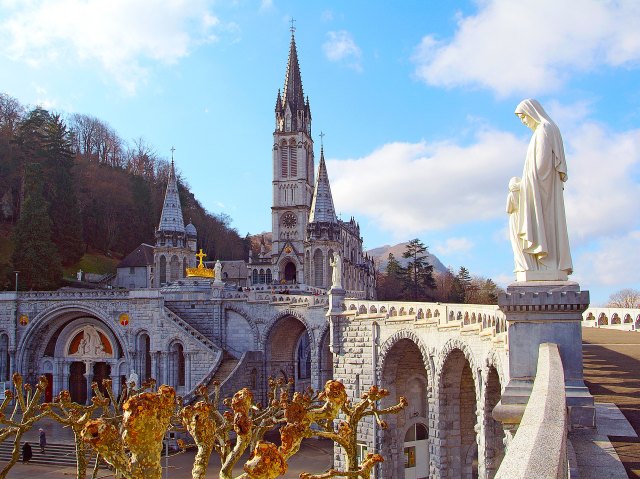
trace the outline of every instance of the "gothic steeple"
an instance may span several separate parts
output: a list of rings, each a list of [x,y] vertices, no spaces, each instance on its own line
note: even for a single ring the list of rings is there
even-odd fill
[[[317,178],[315,186],[309,219],[309,223],[320,222],[333,223],[337,223],[330,185],[324,157],[323,146],[321,146],[321,153]]]
[[[291,39],[284,86],[282,93],[278,92],[276,103],[276,131],[285,132],[293,132],[304,131],[311,134],[311,115],[308,97],[305,102],[297,51],[294,34],[295,28],[291,28]]]
[[[158,229],[159,232],[172,232],[185,233],[185,229],[178,189],[173,158],[172,159],[170,172],[160,221]]]

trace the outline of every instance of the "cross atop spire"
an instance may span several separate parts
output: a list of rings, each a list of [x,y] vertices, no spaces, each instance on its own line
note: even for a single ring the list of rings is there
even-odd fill
[[[294,25],[294,24],[296,20],[292,17],[290,20],[291,25],[290,29],[292,36],[293,36],[296,29]]]
[[[321,139],[321,149],[323,149],[323,139],[325,135],[323,131],[321,131],[319,135]]]

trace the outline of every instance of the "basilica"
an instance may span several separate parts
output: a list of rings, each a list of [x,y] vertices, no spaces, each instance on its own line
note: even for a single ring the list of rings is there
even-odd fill
[[[353,217],[348,222],[337,218],[322,146],[316,175],[314,148],[311,125],[312,119],[309,98],[304,95],[295,39],[292,33],[283,91],[278,90],[275,109],[275,129],[273,133],[272,161],[273,165],[272,226],[272,241],[270,247],[262,241],[259,253],[251,253],[247,261],[222,261],[222,277],[231,285],[261,290],[274,289],[319,294],[325,293],[331,286],[331,262],[337,254],[342,262],[343,285],[346,290],[361,298],[371,299],[375,297],[374,261],[364,253],[359,225]],[[173,159],[161,216],[154,246],[143,244],[120,263],[113,286],[125,288],[159,288],[170,284],[184,277],[187,267],[194,267],[197,238],[197,233],[194,224],[184,224],[174,167]]]

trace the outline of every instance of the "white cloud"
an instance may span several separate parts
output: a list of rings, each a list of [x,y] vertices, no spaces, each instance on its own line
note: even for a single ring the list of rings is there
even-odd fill
[[[464,146],[451,142],[429,143],[393,143],[384,145],[363,158],[328,162],[334,200],[337,208],[348,204],[351,213],[368,217],[383,229],[394,232],[398,237],[412,237],[428,231],[440,230],[471,222],[504,218],[506,224],[505,203],[508,179],[521,173],[528,139],[492,129],[481,129],[472,144]],[[640,129],[615,134],[599,124],[588,122],[564,134],[569,180],[565,188],[565,201],[570,239],[576,246],[613,235],[621,235],[638,227],[640,219],[637,214],[640,197],[640,184],[637,173],[640,168]]]
[[[511,134],[492,130],[484,130],[479,133],[475,144],[468,146],[460,146],[452,142],[432,143],[393,143],[385,145],[363,158],[328,162],[335,205],[349,205],[350,209],[370,217],[384,229],[395,232],[400,236],[409,237],[421,232],[445,228],[453,225],[477,220],[490,219],[502,214],[510,171],[517,175],[520,168],[518,158],[524,156],[526,144]]]
[[[350,32],[342,30],[340,31],[329,31],[327,34],[328,39],[323,45],[323,50],[328,60],[335,62],[344,62],[350,67],[358,71],[362,70],[361,62],[362,54],[361,50],[354,40]]]
[[[436,244],[434,250],[440,255],[447,256],[445,255],[466,253],[472,249],[474,245],[472,241],[467,238],[461,237],[452,237],[441,243]]]
[[[261,0],[260,3],[260,11],[262,11],[269,10],[273,8],[273,0]]]
[[[589,0],[558,1],[554,0],[519,1],[503,0],[477,0],[478,12],[474,15],[459,17],[456,31],[452,39],[445,41],[437,39],[432,35],[426,35],[415,50],[416,75],[429,84],[443,87],[476,86],[490,89],[502,96],[515,93],[534,94],[556,90],[573,72],[593,69],[601,65],[618,66],[637,64],[640,59],[640,2],[632,0],[613,1]]]
[[[602,241],[597,252],[589,251],[579,257],[576,263],[581,267],[576,272],[576,280],[586,284],[590,287],[597,286],[613,286],[619,289],[626,287],[633,287],[637,288],[640,284],[640,270],[638,266],[640,262],[640,230],[635,230],[626,234],[613,236]]]
[[[219,26],[220,20],[208,10],[208,0],[172,0],[168,2],[159,2],[155,0],[33,0],[6,5],[0,25],[0,52],[15,60],[23,61],[35,66],[52,62],[95,61],[127,91],[133,93],[148,74],[149,64],[155,62],[171,64],[188,55],[196,45],[217,40],[213,29]]]

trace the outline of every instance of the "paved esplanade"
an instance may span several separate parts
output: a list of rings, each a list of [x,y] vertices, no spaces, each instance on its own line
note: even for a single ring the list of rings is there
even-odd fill
[[[583,328],[584,377],[590,391],[598,403],[615,403],[634,429],[636,436],[640,436],[640,332],[632,332],[593,328]],[[613,430],[608,436],[618,455],[622,461],[630,478],[640,478],[640,439],[629,437],[629,433],[623,430]]]

